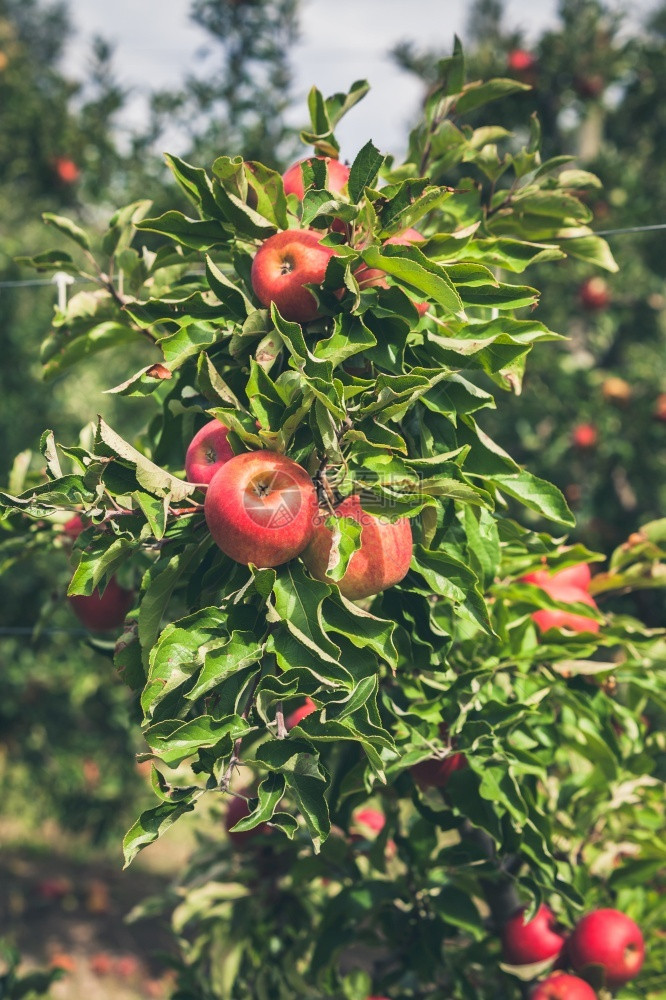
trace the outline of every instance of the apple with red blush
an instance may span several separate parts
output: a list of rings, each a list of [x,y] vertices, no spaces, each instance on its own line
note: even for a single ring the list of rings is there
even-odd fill
[[[274,303],[283,317],[288,320],[301,323],[309,322],[320,315],[316,299],[306,285],[321,285],[324,280],[329,259],[337,253],[336,248],[322,245],[322,232],[310,229],[290,229],[278,233],[270,237],[261,244],[252,262],[251,279],[253,289],[260,302],[267,307]]]
[[[242,453],[226,461],[213,476],[206,492],[204,514],[211,536],[222,551],[237,562],[262,567],[273,567],[283,564],[301,553],[313,537],[318,510],[315,487],[311,478],[304,468],[284,455],[266,450]]]
[[[611,301],[611,297],[610,290],[606,281],[598,275],[585,280],[581,285],[579,289],[579,299],[582,306],[586,309],[592,311],[600,311],[608,307]]]
[[[214,419],[207,423],[197,432],[187,448],[185,463],[187,481],[201,485],[208,485],[216,472],[225,462],[235,456],[228,442],[228,428],[218,420]]]
[[[598,442],[598,432],[596,426],[590,423],[583,423],[575,426],[571,434],[571,440],[573,445],[580,450],[587,451],[594,449]]]
[[[578,977],[562,972],[556,972],[543,981],[539,983],[530,995],[530,1000],[597,1000],[597,994],[588,983]]]
[[[290,730],[297,726],[303,719],[315,712],[317,708],[313,701],[308,696],[303,704],[290,713],[285,720],[286,729]]]
[[[583,603],[597,610],[597,604],[588,592],[591,576],[588,564],[579,564],[551,574],[546,570],[537,570],[522,577],[520,582],[527,582],[539,587],[555,600],[564,604]],[[541,609],[532,614],[532,619],[543,633],[551,628],[566,628],[576,632],[600,632],[600,623],[594,619],[565,610]]]
[[[537,61],[534,55],[525,49],[518,48],[510,51],[507,57],[507,65],[510,70],[516,73],[525,73],[536,69]]]
[[[361,290],[372,287],[389,288],[386,272],[378,268],[372,268],[363,263],[355,270],[355,276]],[[425,237],[414,228],[409,228],[403,232],[390,237],[385,241],[384,245],[402,245],[407,246],[419,242],[425,242]],[[414,302],[415,307],[421,316],[428,310],[428,302]]]
[[[300,555],[313,577],[318,580],[331,583],[335,582],[328,575],[328,566],[334,539],[333,529],[326,524],[327,517],[348,518],[361,525],[360,546],[351,556],[346,571],[337,584],[342,595],[351,600],[358,600],[375,595],[399,582],[408,572],[412,554],[412,535],[410,521],[404,517],[392,522],[363,511],[358,495],[350,495],[335,508],[334,516],[322,511],[314,528],[312,539]]]
[[[102,593],[97,587],[91,595],[74,595],[68,596],[68,601],[80,622],[89,630],[95,632],[101,632],[113,630],[119,627],[123,622],[134,601],[134,593],[120,586],[116,578],[112,575]]]
[[[54,157],[53,165],[56,176],[61,183],[68,186],[75,184],[80,176],[80,169],[70,157]]]
[[[502,953],[505,962],[512,965],[529,965],[557,958],[563,950],[566,939],[558,928],[557,919],[548,906],[542,904],[531,920],[525,921],[525,907],[519,910],[506,921],[501,932]]]
[[[347,184],[351,169],[339,161],[330,157],[319,156],[298,161],[289,167],[282,176],[285,194],[294,194],[301,201],[304,197],[305,192],[301,164],[311,163],[314,159],[326,162],[328,177],[327,189],[332,193],[342,192]]]
[[[602,908],[587,914],[577,923],[567,943],[567,956],[570,964],[575,971],[584,975],[598,967],[602,968],[605,984],[611,991],[615,991],[637,976],[643,964],[645,953],[643,934],[637,924],[629,917],[620,911],[609,908]]]

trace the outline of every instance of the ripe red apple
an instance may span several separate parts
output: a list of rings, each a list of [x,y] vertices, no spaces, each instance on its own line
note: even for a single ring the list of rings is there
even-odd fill
[[[291,730],[301,722],[305,718],[317,710],[316,706],[312,700],[308,697],[302,705],[289,714],[285,721],[286,730]]]
[[[327,162],[328,174],[328,190],[333,193],[341,192],[346,185],[350,174],[350,169],[338,160],[333,158],[320,156],[315,158]],[[311,157],[294,163],[283,175],[283,181],[285,194],[295,194],[301,201],[305,194],[301,168],[301,164],[311,162]]]
[[[113,960],[108,954],[101,952],[93,955],[90,959],[90,969],[95,975],[102,976],[110,975],[113,969]]]
[[[134,596],[133,592],[121,587],[113,575],[109,580],[102,594],[96,588],[91,595],[77,595],[69,596],[68,600],[75,614],[84,626],[91,631],[107,631],[119,627],[123,622],[134,601]]]
[[[341,593],[350,600],[357,600],[377,594],[403,579],[409,568],[412,552],[412,535],[410,521],[405,517],[392,522],[363,512],[358,495],[352,495],[339,504],[335,511],[335,517],[348,517],[362,525],[360,548],[353,553],[344,576],[338,583]],[[325,525],[327,514],[323,511],[315,526],[312,540],[300,556],[315,579],[332,582],[326,575],[333,539],[333,530]]]
[[[190,482],[200,484],[209,484],[213,476],[224,463],[235,456],[228,442],[228,429],[219,421],[214,419],[207,423],[197,432],[187,448],[185,463],[186,478]]]
[[[228,835],[234,844],[241,845],[262,833],[272,832],[270,828],[265,822],[250,830],[233,832],[232,827],[251,814],[250,806],[246,799],[235,796],[230,799],[224,821],[224,825]],[[245,788],[243,795],[252,795],[251,790]]]
[[[445,788],[454,772],[468,767],[465,755],[461,753],[452,753],[443,758],[435,757],[422,761],[410,768],[410,772],[416,783],[421,789],[434,788]]]
[[[251,280],[255,294],[265,307],[274,302],[285,319],[302,323],[315,319],[319,314],[316,299],[304,285],[309,284],[319,285],[323,282],[329,260],[336,254],[336,248],[321,245],[322,233],[314,230],[304,229],[300,230],[285,230],[270,237],[262,243],[253,260],[251,271]]]
[[[590,985],[580,978],[561,972],[556,972],[538,985],[531,995],[531,1000],[597,1000],[597,995]]]
[[[515,49],[510,51],[507,57],[507,65],[510,70],[517,73],[523,73],[532,70],[536,67],[537,63],[535,56],[531,53],[523,49]]]
[[[606,281],[602,277],[595,276],[584,281],[581,285],[579,291],[579,299],[583,307],[589,310],[603,310],[610,304],[611,300],[610,290]]]
[[[384,814],[380,811],[372,807],[356,810],[353,817],[353,826],[362,831],[365,829],[375,835],[379,834],[385,825],[386,821]]]
[[[85,526],[79,514],[75,514],[64,524],[62,529],[65,535],[67,535],[70,539],[75,540],[84,529]]]
[[[502,949],[504,961],[512,965],[527,965],[557,957],[561,952],[565,944],[565,936],[557,930],[557,923],[554,913],[546,906],[541,904],[532,920],[524,922],[524,908],[515,913],[504,925],[501,935]]]
[[[301,553],[313,536],[318,509],[314,483],[304,468],[284,455],[269,451],[257,451],[240,454],[229,459],[214,475],[208,487],[204,507],[205,518],[212,537],[223,552],[239,563],[252,563],[259,567],[273,567],[283,564]]]
[[[382,269],[372,268],[363,263],[355,270],[355,276],[361,289],[372,287],[378,287],[385,288],[389,287],[386,274]],[[406,245],[425,240],[424,236],[414,228],[409,228],[403,232],[387,239],[384,244]],[[421,316],[428,310],[428,302],[414,302],[415,307]]]
[[[574,446],[583,450],[593,449],[598,444],[598,433],[596,427],[590,423],[583,423],[574,427],[571,435],[571,439]]]
[[[64,184],[70,185],[75,183],[80,178],[80,169],[70,158],[64,157],[56,157],[53,161],[55,172],[59,180]]]
[[[634,921],[622,912],[609,908],[594,911],[584,916],[575,927],[568,941],[567,954],[571,965],[576,972],[583,973],[589,966],[603,966],[606,984],[610,990],[615,990],[637,976],[643,964],[645,949],[643,937],[640,929]]]
[[[596,633],[600,631],[600,623],[594,619],[566,611],[541,609],[532,614],[532,618],[542,632],[552,628],[566,628],[575,632],[591,632]],[[553,599],[563,603],[582,603],[596,609],[597,605],[593,598],[585,591],[577,587],[561,585],[542,587]]]
[[[558,589],[562,587],[572,587],[587,590],[591,581],[591,572],[588,564],[582,563],[556,572],[551,575],[547,570],[538,570],[521,577],[522,582],[532,583],[545,589]]]

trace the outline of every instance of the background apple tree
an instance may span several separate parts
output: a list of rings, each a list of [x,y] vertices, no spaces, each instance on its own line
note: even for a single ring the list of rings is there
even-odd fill
[[[49,218],[64,241],[32,262],[42,274],[58,269],[94,281],[95,291],[77,292],[56,315],[41,352],[49,375],[64,373],[89,357],[127,359],[123,380],[109,390],[127,404],[151,407],[146,428],[127,441],[102,417],[67,444],[44,432],[41,467],[19,463],[2,498],[7,560],[60,547],[71,553],[70,595],[90,595],[115,577],[137,595],[114,650],[114,664],[139,701],[156,804],[142,813],[124,839],[127,863],[194,809],[202,818],[201,846],[162,903],[181,945],[175,998],[289,997],[519,997],[552,966],[503,963],[499,933],[519,905],[549,905],[566,928],[596,908],[616,907],[640,924],[649,946],[641,977],[616,995],[664,997],[663,803],[664,636],[625,614],[605,611],[604,598],[662,581],[666,524],[653,520],[596,568],[587,599],[572,602],[590,628],[541,631],[532,615],[572,607],[526,576],[600,562],[601,557],[565,539],[574,519],[559,490],[518,464],[476,420],[495,405],[495,390],[519,393],[529,353],[559,336],[531,314],[540,293],[522,280],[525,270],[572,256],[595,268],[616,266],[608,247],[590,228],[592,214],[581,196],[598,185],[595,177],[559,156],[542,161],[536,118],[522,147],[499,125],[467,126],[466,116],[525,85],[509,78],[467,83],[460,46],[443,60],[402,164],[367,143],[352,160],[346,192],[330,192],[325,160],[304,165],[305,196],[285,195],[280,175],[258,162],[221,154],[208,170],[169,156],[169,165],[191,208],[152,215],[148,199],[118,209],[100,240],[66,217]],[[344,599],[335,585],[313,580],[298,558],[273,570],[231,562],[211,540],[202,513],[203,493],[183,478],[185,450],[195,431],[214,416],[227,426],[236,453],[266,449],[286,454],[320,480],[325,467],[335,500],[358,491],[368,512],[411,519],[414,541],[410,571],[400,584],[360,604]],[[316,295],[322,317],[301,325],[258,305],[249,275],[259,245],[279,230],[313,228],[336,250]],[[337,157],[336,124],[367,90],[360,82],[347,94],[308,96],[311,124],[301,137],[318,155]],[[458,754],[465,760],[440,788],[415,780],[417,765]],[[352,527],[342,530],[333,576],[341,577],[360,542]],[[249,799],[249,813],[227,837],[222,818],[238,797]],[[356,275],[360,264],[386,272],[386,284],[360,289]],[[414,226],[426,241],[414,247],[384,241]],[[289,730],[281,723],[308,698],[316,709]],[[62,527],[77,512],[88,525],[70,540]],[[130,367],[130,348],[143,354],[139,370]],[[603,992],[603,977],[592,969],[592,986]]]

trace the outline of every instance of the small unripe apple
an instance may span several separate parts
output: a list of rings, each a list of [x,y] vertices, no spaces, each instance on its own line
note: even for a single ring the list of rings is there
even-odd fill
[[[291,730],[301,722],[305,718],[317,710],[316,706],[312,700],[308,697],[302,705],[289,714],[285,721],[286,730]]]
[[[108,631],[119,627],[123,622],[134,601],[134,596],[133,592],[121,587],[113,575],[109,580],[102,594],[96,589],[89,595],[72,595],[67,598],[74,612],[83,625],[91,631]]]
[[[248,801],[244,798],[235,796],[230,799],[224,821],[224,825],[228,835],[235,845],[241,845],[262,833],[272,832],[270,827],[265,822],[250,830],[234,832],[232,828],[243,819],[250,815],[251,810]],[[251,791],[247,788],[242,795],[250,795]]]
[[[597,965],[603,968],[606,986],[614,991],[637,976],[643,964],[645,951],[643,935],[637,924],[625,914],[617,910],[608,908],[594,911],[584,916],[575,927],[568,941],[567,952],[569,962],[576,972],[583,973],[587,969]]]
[[[565,944],[565,937],[557,928],[557,919],[549,907],[541,904],[532,920],[525,922],[524,917],[525,909],[521,909],[504,924],[501,934],[502,949],[504,961],[512,965],[527,965],[556,958],[561,952]]]
[[[389,288],[386,272],[378,268],[371,268],[362,263],[355,272],[355,276],[361,289],[372,287]],[[384,244],[401,245],[408,245],[425,240],[424,236],[414,228],[410,228],[387,239]],[[414,302],[415,307],[421,316],[428,310],[428,302]]]
[[[347,183],[351,169],[343,164],[339,160],[328,157],[319,156],[315,159],[326,161],[328,173],[328,190],[333,193],[337,193],[343,190]],[[306,158],[295,163],[284,172],[283,179],[285,194],[295,194],[301,201],[305,195],[301,164],[311,162],[312,158]]]
[[[255,451],[237,455],[225,462],[213,477],[208,487],[204,507],[205,518],[211,535],[221,550],[237,562],[262,567],[276,567],[300,554],[312,538],[318,510],[315,487],[306,470],[286,456],[270,451]]]
[[[257,297],[263,305],[268,307],[273,301],[285,319],[302,323],[308,322],[319,316],[316,299],[304,285],[309,284],[319,285],[323,282],[330,257],[336,255],[336,248],[324,246],[321,242],[322,233],[314,230],[285,230],[270,237],[262,243],[253,260],[251,271],[252,286]]]
[[[55,172],[58,178],[63,184],[70,185],[74,184],[80,178],[80,169],[70,158],[64,157],[56,157],[53,161]]]
[[[531,994],[530,1000],[597,1000],[597,994],[588,983],[577,977],[561,972],[556,972],[545,980],[537,985],[535,989]]]
[[[596,426],[590,423],[584,423],[575,426],[572,432],[571,437],[572,442],[575,447],[585,450],[592,449],[598,444],[598,432]]]
[[[608,401],[619,405],[623,405],[629,402],[632,396],[632,387],[626,380],[616,376],[609,376],[602,384],[602,396]]]
[[[408,572],[412,554],[412,535],[410,521],[406,518],[400,518],[394,522],[363,512],[358,495],[351,495],[335,508],[335,517],[350,518],[361,525],[360,547],[352,555],[344,575],[337,583],[341,593],[350,600],[357,600],[374,595],[399,582]],[[316,579],[327,582],[333,582],[327,575],[329,559],[333,541],[333,530],[326,525],[327,513],[322,511],[313,532],[311,541],[301,556],[312,576]]]
[[[228,442],[228,429],[219,421],[214,419],[207,423],[197,432],[187,448],[185,463],[186,478],[190,482],[205,485],[209,484],[213,476],[224,463],[235,456]]]
[[[602,277],[595,276],[584,281],[581,285],[579,291],[579,299],[584,308],[592,311],[605,309],[610,304],[611,300],[610,290],[606,281]]]
[[[537,62],[535,56],[531,53],[523,49],[514,49],[509,52],[507,58],[507,65],[510,70],[517,73],[522,73],[527,72],[536,68]]]

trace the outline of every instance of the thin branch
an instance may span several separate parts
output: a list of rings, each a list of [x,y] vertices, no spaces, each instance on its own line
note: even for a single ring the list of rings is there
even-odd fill
[[[242,734],[236,740],[233,745],[232,754],[227,767],[219,785],[219,790],[225,793],[229,792],[229,788],[234,771],[241,762],[240,754],[243,738]],[[249,692],[245,706],[241,715],[242,720],[247,720],[254,703],[254,695],[262,673],[260,671],[255,678]]]

